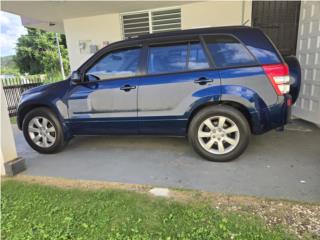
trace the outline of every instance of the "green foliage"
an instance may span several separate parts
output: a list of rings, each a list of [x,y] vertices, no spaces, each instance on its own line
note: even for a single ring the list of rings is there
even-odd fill
[[[19,70],[14,60],[14,56],[3,56],[5,57],[1,57],[1,74],[15,75],[19,75]]]
[[[16,117],[10,117],[10,120],[11,124],[17,124],[16,119]]]
[[[270,240],[297,239],[285,232],[279,227],[270,230],[261,220],[253,216],[235,212],[231,213],[215,209],[203,203],[197,203],[197,205],[183,204],[164,199],[152,198],[146,195],[127,191],[107,190],[94,191],[74,189],[62,189],[40,185],[30,184],[10,180],[2,183],[1,214],[2,223],[1,230],[2,239],[16,240],[21,239],[62,239],[92,240],[99,239],[178,239],[251,240],[257,240],[261,239]]]
[[[60,72],[60,66],[57,46],[56,44],[55,33],[42,31],[44,30],[28,28],[28,32],[26,35],[22,35],[18,40],[16,48],[16,55],[14,59],[21,73],[37,74],[44,73],[51,74],[55,73]],[[65,39],[64,35],[59,35],[59,43],[65,71],[67,75],[70,70],[67,49],[65,43]]]
[[[16,66],[14,60],[13,61],[13,56],[3,56],[5,57],[1,57],[1,67],[8,68],[14,68]]]

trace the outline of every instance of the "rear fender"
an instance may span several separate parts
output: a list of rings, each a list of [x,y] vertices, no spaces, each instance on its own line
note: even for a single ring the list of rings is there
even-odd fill
[[[255,92],[251,89],[242,86],[232,85],[225,85],[221,87],[221,97],[220,102],[232,102],[237,103],[241,105],[247,109],[249,113],[252,129],[252,133],[257,134],[263,133],[271,128],[271,118],[268,106],[266,104],[260,96]]]

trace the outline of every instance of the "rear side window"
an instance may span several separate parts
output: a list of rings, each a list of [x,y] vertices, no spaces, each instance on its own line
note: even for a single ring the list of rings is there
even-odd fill
[[[207,59],[204,51],[200,43],[191,43],[190,46],[189,60],[188,65],[188,69],[202,69],[209,68],[208,60]]]
[[[194,43],[190,43],[160,46],[149,46],[148,65],[148,73],[152,74],[163,73],[179,72],[187,70],[205,69],[210,67],[204,51],[199,41]]]
[[[188,44],[178,44],[180,45],[157,46],[153,46],[149,47],[148,66],[148,73],[154,74],[159,73],[163,73],[176,72],[183,71],[187,69],[187,58]]]
[[[249,65],[253,65],[257,64],[256,60],[242,44],[236,39],[230,36],[205,36],[204,38],[208,48],[214,60],[216,66],[221,68],[226,67],[233,67]]]

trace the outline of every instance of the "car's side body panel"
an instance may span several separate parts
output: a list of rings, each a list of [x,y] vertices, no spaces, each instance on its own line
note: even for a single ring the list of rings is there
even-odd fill
[[[68,123],[74,134],[126,134],[134,134],[138,133],[137,114],[137,88],[131,90],[127,92],[119,88],[129,84],[133,86],[137,86],[137,78],[126,78],[124,79],[98,81],[87,84],[74,85],[69,92],[68,101],[69,116]],[[120,121],[125,118],[134,119],[129,121],[129,125],[126,121]]]
[[[185,134],[185,129],[188,119],[186,113],[192,106],[195,102],[205,97],[216,98],[218,101],[220,94],[220,78],[217,71],[207,70],[196,71],[180,73],[153,75],[139,78],[138,112],[140,133],[143,134]],[[213,81],[206,84],[202,85],[194,81],[202,78],[211,79]]]

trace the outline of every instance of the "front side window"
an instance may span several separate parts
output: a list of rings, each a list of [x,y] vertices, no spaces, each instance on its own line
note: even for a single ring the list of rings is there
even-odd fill
[[[248,65],[253,65],[258,64],[254,58],[244,46],[237,40],[231,36],[205,36],[204,39],[217,67],[234,67]]]
[[[92,66],[87,72],[86,75],[88,79],[101,80],[113,78],[126,77],[135,76],[138,71],[138,65],[141,53],[141,48],[137,48],[133,49],[130,49],[114,51],[109,53]]]
[[[178,44],[180,45],[157,46],[153,46],[149,47],[148,60],[148,74],[165,73],[185,71],[187,68],[187,60],[188,44]]]

